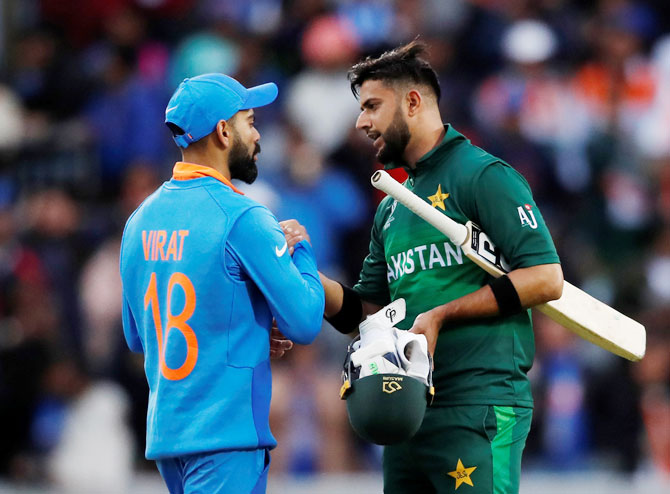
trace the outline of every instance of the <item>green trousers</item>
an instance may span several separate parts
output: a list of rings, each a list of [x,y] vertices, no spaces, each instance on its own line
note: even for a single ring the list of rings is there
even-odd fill
[[[385,447],[383,458],[384,494],[444,494],[448,493],[469,494],[518,494],[522,454],[531,425],[532,409],[528,408],[499,406],[471,405],[461,406],[428,408],[420,430],[412,439],[401,444]]]

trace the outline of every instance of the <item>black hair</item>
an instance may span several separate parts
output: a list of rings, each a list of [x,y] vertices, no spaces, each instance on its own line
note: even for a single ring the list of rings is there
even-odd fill
[[[351,67],[348,76],[353,94],[358,98],[361,85],[368,80],[379,80],[385,82],[411,82],[428,86],[432,89],[439,103],[441,91],[436,72],[423,57],[427,52],[427,45],[417,39],[384,53],[376,58],[369,57]]]
[[[172,133],[173,137],[181,136],[181,135],[185,134],[185,132],[182,128],[171,122],[166,122],[166,126],[169,128]]]

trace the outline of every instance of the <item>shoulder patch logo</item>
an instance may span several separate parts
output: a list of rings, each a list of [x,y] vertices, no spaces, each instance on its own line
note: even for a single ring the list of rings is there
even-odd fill
[[[433,195],[427,197],[431,202],[431,207],[441,208],[443,211],[447,211],[444,204],[444,200],[448,198],[450,194],[448,193],[442,193],[441,188],[441,184],[438,184],[437,192]]]
[[[447,474],[455,479],[455,491],[464,483],[470,486],[474,486],[473,482],[471,478],[471,474],[476,470],[477,466],[471,467],[464,467],[464,466],[460,458],[459,458],[457,463],[456,470],[455,470]]]
[[[522,227],[528,226],[532,229],[537,229],[538,225],[537,221],[535,217],[532,209],[532,205],[526,203],[523,207],[519,206],[517,209],[521,224]]]

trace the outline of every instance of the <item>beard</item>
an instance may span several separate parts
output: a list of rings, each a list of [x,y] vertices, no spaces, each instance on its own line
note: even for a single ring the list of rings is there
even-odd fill
[[[261,150],[260,146],[257,142],[253,152],[249,153],[242,143],[239,135],[236,135],[230,152],[229,161],[229,169],[231,178],[240,180],[248,184],[252,184],[256,179],[258,175],[258,169],[254,158]]]
[[[384,145],[377,154],[377,158],[379,162],[385,165],[394,162],[400,164],[404,164],[404,152],[411,136],[408,126],[402,117],[400,107],[395,112],[393,120],[387,129],[382,135]]]

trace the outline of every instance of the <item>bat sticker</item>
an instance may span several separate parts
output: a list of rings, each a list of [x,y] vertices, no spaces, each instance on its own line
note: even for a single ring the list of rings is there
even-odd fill
[[[508,262],[504,257],[501,251],[478,226],[472,223],[471,244],[472,250],[491,264],[504,271],[509,272],[511,268]]]

